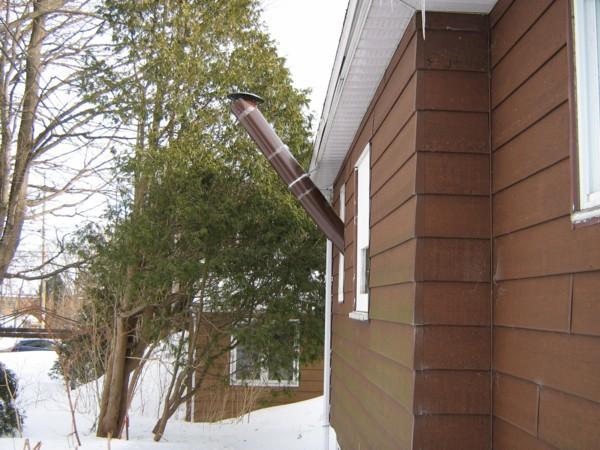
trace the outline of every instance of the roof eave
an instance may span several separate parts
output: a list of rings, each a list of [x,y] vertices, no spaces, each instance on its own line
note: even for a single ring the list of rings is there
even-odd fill
[[[330,189],[336,177],[380,82],[413,14],[422,7],[422,0],[350,0],[340,38],[316,137],[310,167],[311,177],[317,186],[324,191]],[[425,0],[426,11],[476,13],[489,13],[497,0]]]

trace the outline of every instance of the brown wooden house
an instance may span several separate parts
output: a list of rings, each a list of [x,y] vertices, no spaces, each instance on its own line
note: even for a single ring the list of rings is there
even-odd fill
[[[299,366],[293,375],[286,379],[281,380],[270,375],[266,368],[254,376],[242,377],[235,368],[241,349],[235,349],[229,355],[225,355],[220,362],[220,373],[216,376],[209,376],[203,387],[194,398],[193,415],[193,420],[197,422],[212,422],[232,418],[239,418],[243,419],[243,415],[260,408],[281,405],[317,397],[323,394],[323,362]]]
[[[326,381],[330,380],[330,421],[342,450],[589,450],[600,447],[600,0],[350,0],[317,136],[310,171],[311,180],[330,197],[342,224],[315,191],[257,112],[258,98],[244,94],[232,96],[234,113],[338,250],[328,244],[328,302],[332,306],[330,358],[325,359]]]
[[[311,165],[311,177],[321,190],[331,190],[332,204],[345,223],[344,253],[333,251],[331,391],[331,421],[341,449],[532,450],[600,449],[600,91],[599,87],[600,1],[591,0],[350,0]]]
[[[301,364],[298,352],[294,343],[290,342],[289,352],[291,361],[283,369],[279,367],[275,370],[269,367],[258,354],[247,351],[240,343],[230,351],[224,353],[215,361],[202,382],[202,387],[194,396],[188,408],[191,419],[197,422],[211,422],[233,418],[243,419],[244,415],[260,408],[281,405],[317,397],[323,395],[323,362],[319,361],[311,364]],[[281,339],[281,345],[286,345],[286,339]],[[221,340],[224,348],[229,342]],[[203,372],[202,367],[198,367],[198,373]]]
[[[305,363],[300,363],[302,349],[298,347],[298,328],[294,326],[294,320],[290,321],[286,335],[279,335],[270,337],[283,351],[284,355],[269,363],[267,357],[259,352],[247,350],[242,343],[238,343],[232,348],[233,337],[215,330],[231,327],[231,318],[230,314],[212,313],[204,313],[198,324],[197,336],[199,348],[219,356],[210,357],[210,366],[200,357],[192,385],[200,386],[194,396],[186,405],[186,416],[189,420],[197,422],[211,422],[234,418],[242,420],[244,415],[257,409],[305,400],[323,395],[324,378],[322,360]]]

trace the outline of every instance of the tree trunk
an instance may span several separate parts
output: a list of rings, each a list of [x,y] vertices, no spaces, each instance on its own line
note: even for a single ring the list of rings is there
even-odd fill
[[[193,365],[196,345],[196,332],[194,314],[190,312],[190,316],[188,330],[189,342],[187,350],[187,363]],[[194,399],[192,398],[186,402],[185,421],[192,422],[193,407],[192,406]],[[186,394],[190,395],[193,390],[195,367],[191,374],[186,379]]]
[[[127,345],[127,320],[121,317],[117,317],[115,334],[110,357],[107,365],[110,370],[105,375],[105,379],[102,398],[102,402],[97,433],[97,437],[106,437],[110,434],[114,437],[118,437],[124,418],[122,415],[123,406],[127,404],[127,392],[129,375],[126,371]]]
[[[99,417],[99,424],[97,432],[97,437],[107,437],[109,433],[114,437],[120,438],[129,405],[129,379],[131,371],[137,366],[136,361],[127,360],[128,352],[127,341],[129,317],[121,317],[117,311],[115,333],[111,347],[111,351],[107,367],[111,369],[105,375],[105,381],[103,386],[102,401]],[[149,178],[147,174],[143,172],[137,174],[134,183],[134,196],[133,215],[142,213],[144,198],[148,188]],[[126,281],[123,296],[119,305],[119,311],[126,311],[132,304],[135,296],[133,279],[137,269],[134,265],[129,265],[126,270]],[[145,121],[143,116],[138,123],[136,143],[136,159],[140,162],[143,158],[146,138]]]
[[[45,13],[47,9],[48,0],[35,0],[34,5],[34,13],[40,13],[32,20],[30,41],[27,48],[24,93],[20,124],[18,133],[13,175],[7,204],[2,213],[5,217],[2,223],[2,234],[0,240],[0,285],[3,280],[16,251],[20,238],[26,211],[26,196],[28,184],[28,176],[33,143],[33,138],[35,117],[39,99],[39,84],[41,72],[41,52],[43,40],[46,36],[45,23]]]
[[[196,371],[196,367],[184,367],[181,379],[173,389],[171,389],[165,400],[163,411],[161,416],[154,426],[152,432],[154,436],[154,441],[159,441],[164,434],[168,421],[175,413],[180,405],[185,402],[194,400],[194,397],[201,388],[205,377],[208,371],[208,367],[212,367],[213,358],[206,362],[207,366],[203,367],[199,374],[195,384],[189,392],[185,385],[186,378],[192,376],[192,372]]]
[[[5,43],[2,43],[3,48],[0,57],[0,225],[3,229],[7,213],[10,182],[9,184],[10,146],[12,139],[11,126],[9,118],[8,89],[8,85],[5,80],[6,79],[5,66],[6,62],[3,56],[7,51],[5,47]]]
[[[111,373],[107,372],[103,390],[103,401],[99,417],[98,437],[107,437],[109,433],[114,437],[120,437],[124,426],[130,401],[136,381],[130,384],[130,373],[140,364],[140,359],[128,359],[127,335],[128,331],[127,326],[132,317],[125,319],[121,317],[117,319],[116,331],[109,362]],[[137,127],[135,158],[138,163],[143,162],[149,150],[147,146],[154,150],[159,148],[159,139],[160,123],[163,117],[163,104],[164,92],[163,87],[159,84],[153,104],[151,120],[148,125],[146,112],[141,113]],[[134,187],[133,216],[141,214],[144,208],[144,203],[151,177],[140,165],[134,177]],[[119,305],[119,311],[126,311],[133,305],[136,294],[133,280],[137,269],[137,265],[131,264],[126,268],[126,282],[123,296]],[[143,356],[146,347],[142,348],[139,356]],[[145,98],[141,101],[145,107],[146,102]]]
[[[142,367],[146,350],[151,351],[153,347],[140,342],[134,347],[128,338],[135,328],[136,321],[140,319],[138,315],[127,314],[116,317],[115,333],[111,346],[112,350],[108,360],[103,387],[98,424],[97,437],[106,437],[110,434],[114,438],[120,438],[123,432],[134,390],[137,385]]]
[[[178,345],[175,364],[174,365],[170,383],[165,396],[165,402],[162,415],[153,428],[154,440],[159,441],[162,437],[168,420],[175,411],[179,404],[174,400],[181,396],[180,392],[184,384],[187,366],[181,367],[179,359],[184,346],[185,330],[183,330]],[[175,410],[173,410],[173,404],[175,404]],[[180,368],[182,371],[180,374]]]
[[[154,435],[153,439],[157,442],[161,440],[164,434],[168,421],[173,414],[177,411],[178,406],[178,402],[169,400],[165,406],[163,413],[161,417],[157,422],[154,427],[152,431]]]
[[[193,336],[190,336],[189,348],[191,347],[192,351],[187,353],[187,358],[186,363],[182,366],[176,365],[172,380],[166,395],[162,415],[153,428],[154,440],[159,441],[162,437],[166,428],[168,421],[177,410],[181,404],[194,401],[194,397],[201,388],[205,378],[215,362],[225,353],[229,352],[229,347],[222,348],[218,348],[216,353],[210,353],[213,344],[219,342],[222,336],[216,338],[207,343],[202,352],[198,355],[198,348],[200,344],[198,340],[200,333],[198,333],[200,317],[199,315],[198,322],[194,328]],[[188,381],[191,380],[195,373],[196,375],[195,383],[189,387]],[[178,370],[182,372],[177,375]]]

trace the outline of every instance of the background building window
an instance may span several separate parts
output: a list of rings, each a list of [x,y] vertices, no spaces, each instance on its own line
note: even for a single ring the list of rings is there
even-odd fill
[[[241,386],[288,387],[299,387],[299,354],[297,346],[297,330],[292,323],[290,336],[279,336],[273,338],[280,344],[287,347],[290,351],[278,357],[270,356],[249,350],[239,343],[230,353],[230,384]]]

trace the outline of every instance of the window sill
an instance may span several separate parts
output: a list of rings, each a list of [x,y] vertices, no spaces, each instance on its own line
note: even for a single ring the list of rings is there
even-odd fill
[[[588,209],[573,212],[571,215],[571,220],[574,226],[577,227],[596,224],[600,222],[600,207],[596,207]]]
[[[299,387],[299,381],[284,381],[270,380],[266,381],[256,380],[241,380],[243,381],[235,380],[230,380],[230,386],[235,387],[253,387],[276,388],[295,388]]]
[[[364,322],[369,321],[369,317],[367,312],[359,311],[353,311],[349,313],[349,318],[355,320]]]

